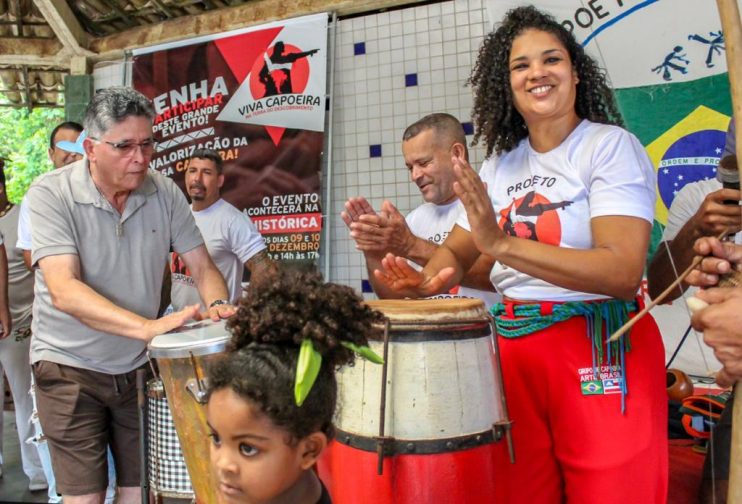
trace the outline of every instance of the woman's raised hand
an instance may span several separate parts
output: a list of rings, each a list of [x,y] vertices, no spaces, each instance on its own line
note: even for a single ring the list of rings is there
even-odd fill
[[[497,224],[495,212],[485,184],[476,172],[464,158],[454,156],[452,160],[454,170],[457,180],[454,184],[454,190],[464,206],[471,229],[472,236],[477,249],[481,252],[496,257],[498,248],[508,238]]]

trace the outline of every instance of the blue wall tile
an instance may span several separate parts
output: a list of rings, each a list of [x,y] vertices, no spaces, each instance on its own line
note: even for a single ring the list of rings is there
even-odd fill
[[[354,43],[354,55],[363,55],[366,53],[365,42],[356,42],[358,43]]]
[[[372,158],[377,157],[381,157],[382,155],[382,147],[379,143],[374,145],[370,145],[369,148],[369,156]]]
[[[474,127],[472,123],[473,122],[463,122],[462,125],[465,135],[472,135],[474,132]]]
[[[416,86],[418,85],[417,75],[416,73],[412,73],[410,74],[406,74],[405,77],[405,84],[407,87]]]

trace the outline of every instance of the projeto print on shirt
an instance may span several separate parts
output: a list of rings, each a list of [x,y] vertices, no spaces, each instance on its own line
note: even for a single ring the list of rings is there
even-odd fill
[[[498,223],[505,233],[511,236],[528,239],[554,245],[559,245],[561,241],[561,222],[557,210],[565,208],[574,202],[567,200],[553,203],[544,196],[534,191],[530,191],[522,197],[513,199],[510,205],[499,211],[500,218]]]

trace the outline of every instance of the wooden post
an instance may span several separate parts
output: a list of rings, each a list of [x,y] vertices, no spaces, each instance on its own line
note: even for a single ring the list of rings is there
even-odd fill
[[[736,153],[738,159],[742,159],[742,106],[742,28],[737,0],[716,0],[724,36],[729,79],[735,125]],[[728,504],[742,504],[742,397],[742,381],[738,381],[735,387],[735,397],[733,407],[731,453],[729,472],[729,487],[727,499]],[[742,173],[742,168],[738,167]]]

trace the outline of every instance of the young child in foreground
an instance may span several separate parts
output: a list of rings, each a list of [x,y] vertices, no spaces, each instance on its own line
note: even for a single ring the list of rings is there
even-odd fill
[[[221,502],[259,503],[323,504],[332,502],[328,492],[312,468],[333,436],[332,420],[336,404],[337,387],[335,371],[339,366],[353,362],[356,352],[373,361],[381,361],[367,346],[369,336],[378,330],[371,325],[382,320],[382,315],[364,305],[361,298],[349,287],[324,283],[321,276],[314,272],[285,271],[254,289],[241,301],[237,312],[226,324],[232,335],[229,354],[209,369],[209,395],[207,419],[211,432],[211,464],[219,482],[218,494]]]

